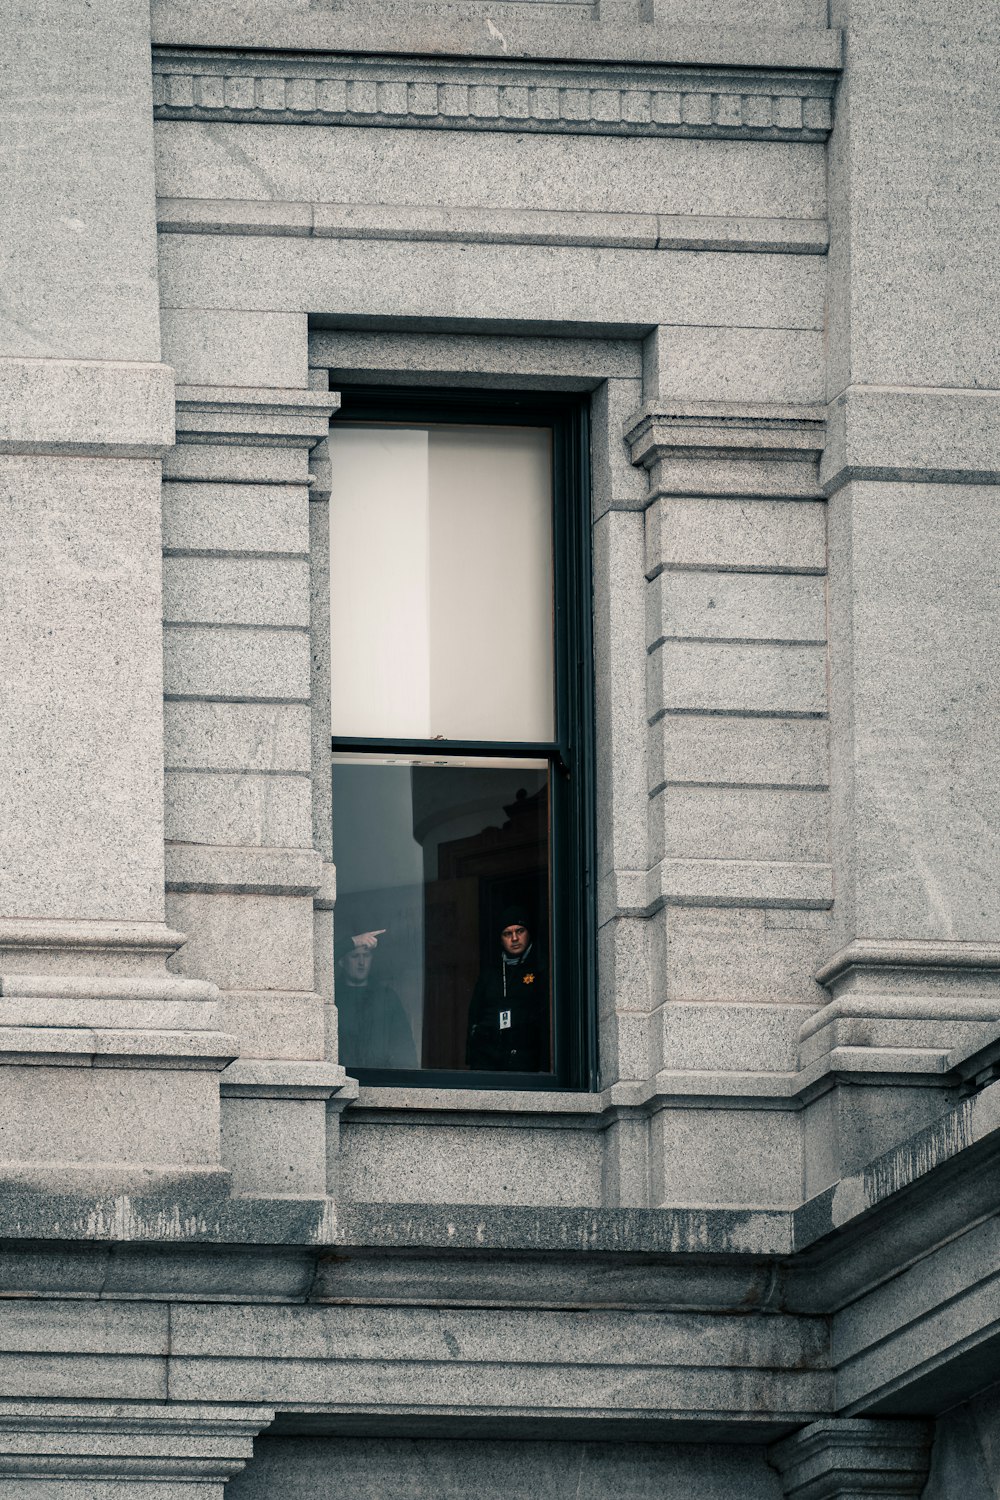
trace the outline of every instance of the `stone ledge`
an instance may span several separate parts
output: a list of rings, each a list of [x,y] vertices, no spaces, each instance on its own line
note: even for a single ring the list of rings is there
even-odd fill
[[[174,443],[174,380],[172,368],[162,364],[0,357],[0,454],[109,458],[161,458]]]
[[[369,204],[160,198],[157,205],[159,233],[304,237],[497,244],[520,244],[771,253],[825,254],[828,246],[827,220],[533,210],[506,210]]]

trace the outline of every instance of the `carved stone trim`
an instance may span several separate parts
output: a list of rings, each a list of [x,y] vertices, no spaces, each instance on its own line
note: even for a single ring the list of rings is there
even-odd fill
[[[659,403],[645,406],[626,423],[624,437],[634,463],[650,472],[650,502],[660,496],[689,494],[803,498],[823,498],[818,469],[825,442],[824,408],[787,404],[750,404],[715,402]]]
[[[923,1422],[834,1418],[817,1421],[772,1447],[767,1455],[770,1463],[781,1475],[786,1500],[846,1500],[859,1495],[879,1495],[891,1500],[920,1495],[926,1481],[931,1451],[931,1429]]]
[[[252,1439],[274,1420],[274,1411],[257,1406],[221,1406],[187,1403],[157,1405],[135,1402],[105,1404],[84,1402],[58,1403],[29,1400],[0,1401],[0,1474],[5,1477],[116,1481],[129,1488],[133,1482],[155,1480],[188,1484],[221,1485],[245,1467],[252,1454]]]
[[[179,385],[176,394],[177,443],[198,443],[226,446],[310,449],[327,436],[330,417],[340,407],[337,393],[233,387],[201,387]]]
[[[817,982],[835,990],[843,979],[859,971],[921,971],[934,970],[965,971],[981,975],[991,971],[1000,973],[1000,945],[955,941],[902,940],[891,941],[855,940],[826,961],[815,974]]]
[[[766,70],[657,68],[555,64],[422,62],[336,57],[295,60],[157,49],[154,54],[154,111],[156,118],[248,122],[364,125],[530,132],[822,141],[830,134],[833,76],[819,72],[770,73]]]

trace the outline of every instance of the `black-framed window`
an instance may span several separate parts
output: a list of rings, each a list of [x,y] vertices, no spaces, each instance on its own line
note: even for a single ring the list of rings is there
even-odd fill
[[[331,431],[330,571],[333,853],[339,887],[334,921],[341,1063],[364,1083],[487,1088],[584,1088],[593,1086],[594,1046],[591,573],[587,409],[579,397],[355,387],[344,391]]]

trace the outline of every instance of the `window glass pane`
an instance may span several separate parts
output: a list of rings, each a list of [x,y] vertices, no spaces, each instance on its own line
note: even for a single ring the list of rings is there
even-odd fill
[[[374,759],[337,755],[333,765],[334,849],[338,886],[336,913],[336,996],[340,1027],[340,1061],[348,1068],[425,1068],[547,1073],[551,1070],[552,1038],[549,943],[549,774],[546,762],[419,757]]]
[[[332,423],[330,442],[332,469],[331,517],[332,731],[335,735],[380,738],[550,741],[554,737],[551,497],[551,432],[543,428],[458,425],[394,426]]]

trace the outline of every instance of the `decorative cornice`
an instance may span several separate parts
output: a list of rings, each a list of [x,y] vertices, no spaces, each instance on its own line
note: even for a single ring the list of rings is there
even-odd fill
[[[207,1403],[163,1403],[119,1402],[103,1406],[96,1402],[66,1402],[55,1406],[50,1402],[13,1399],[0,1402],[0,1475],[28,1479],[75,1481],[81,1486],[89,1481],[114,1480],[126,1488],[137,1482],[143,1489],[148,1481],[220,1486],[243,1468],[252,1455],[253,1438],[274,1420],[273,1410],[253,1405],[214,1405]]]
[[[154,111],[156,118],[556,133],[807,141],[824,141],[831,130],[832,75],[817,71],[779,73],[761,69],[691,69],[554,63],[468,62],[330,57],[293,59],[262,55],[159,49],[154,52]]]
[[[924,1422],[833,1418],[817,1421],[772,1447],[767,1454],[770,1464],[780,1473],[786,1500],[836,1500],[845,1495],[879,1495],[891,1500],[920,1495],[926,1481],[931,1451],[931,1427]]]
[[[181,386],[176,389],[176,422],[178,443],[309,449],[327,436],[330,418],[339,407],[339,395],[328,392],[230,387]]]
[[[825,441],[824,408],[790,404],[754,404],[701,401],[646,405],[624,424],[624,438],[634,464],[650,471],[650,501],[664,495],[686,494],[820,498],[819,465]]]
[[[911,940],[880,941],[859,939],[850,943],[825,962],[815,973],[816,982],[832,988],[849,973],[860,970],[877,972],[942,970],[981,973],[1000,970],[1000,945],[957,941]]]

